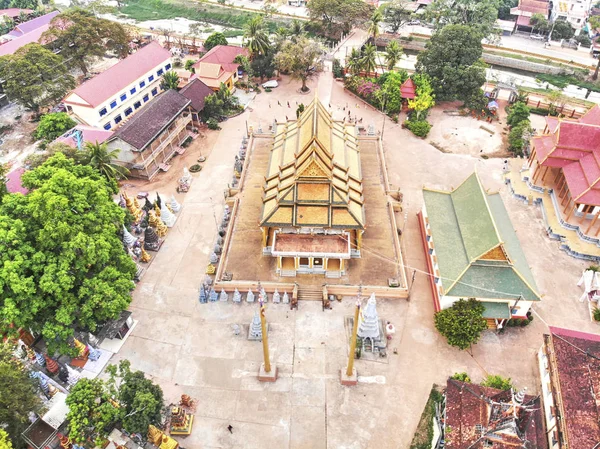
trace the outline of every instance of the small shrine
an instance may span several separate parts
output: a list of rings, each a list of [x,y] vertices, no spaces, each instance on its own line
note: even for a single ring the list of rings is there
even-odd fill
[[[386,331],[383,320],[379,318],[376,307],[376,298],[373,292],[369,298],[366,306],[362,309],[358,320],[357,339],[357,350],[362,358],[382,357],[386,357],[387,340]],[[352,329],[354,322],[354,317],[346,317],[347,328]]]
[[[179,443],[174,439],[165,434],[164,432],[152,425],[150,425],[148,429],[148,441],[160,449],[179,449]]]
[[[416,86],[414,82],[411,78],[409,78],[401,85],[400,90],[402,99],[411,100],[415,99],[416,95]]]
[[[182,407],[176,406],[171,408],[171,414],[170,431],[171,435],[187,435],[191,434],[194,417],[194,415],[187,413]]]
[[[261,320],[258,311],[256,311],[250,324],[249,329],[248,340],[255,340],[259,341],[262,340],[262,331]]]

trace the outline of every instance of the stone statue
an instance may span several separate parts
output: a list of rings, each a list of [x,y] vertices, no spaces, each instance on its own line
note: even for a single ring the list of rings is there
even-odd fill
[[[289,299],[288,293],[286,292],[285,291],[282,299],[282,302],[285,304],[289,304],[290,300]]]
[[[241,303],[242,298],[241,293],[238,291],[237,287],[234,291],[233,298],[232,296],[232,301],[237,303]]]
[[[58,363],[54,360],[46,355],[45,354],[46,368],[50,374],[55,374],[58,372],[59,368]]]
[[[167,227],[163,222],[156,214],[154,210],[153,210],[148,213],[149,220],[149,225],[155,228],[156,232],[159,237],[164,237],[169,229]]]
[[[88,351],[89,349],[89,354],[88,356],[90,360],[95,361],[99,360],[99,357],[100,359],[102,352],[94,348],[90,345],[87,345]]]
[[[214,252],[216,255],[220,255],[222,252],[222,247],[220,245],[216,244],[215,243]]]
[[[216,253],[213,252],[210,256],[210,258],[209,260],[211,264],[217,264],[219,260],[219,258]]]
[[[145,231],[144,244],[144,249],[151,251],[159,251],[162,241],[152,226],[148,226]]]
[[[281,298],[279,293],[277,289],[276,288],[273,294],[273,298],[272,296],[273,303],[279,303],[281,302]]]
[[[46,363],[45,357],[40,353],[36,352],[35,355],[37,364],[43,367]]]
[[[249,339],[254,339],[261,340],[262,338],[262,333],[261,320],[258,311],[255,311],[255,313],[251,322],[249,332]]]
[[[161,216],[161,210],[157,202],[156,203],[155,201],[153,210],[156,216],[160,218]]]
[[[163,203],[161,209],[161,213],[160,217],[161,219],[165,224],[168,228],[172,228],[174,225],[176,221],[177,217],[167,208],[165,203]]]
[[[148,254],[142,246],[141,250],[140,261],[144,263],[148,263],[151,259],[151,255],[150,257],[149,252]]]
[[[380,340],[379,324],[379,320],[376,308],[376,301],[375,294],[372,293],[362,314],[362,318],[359,324],[357,335],[362,338],[370,338],[374,340]]]
[[[226,290],[222,289],[219,296],[219,300],[222,302],[227,302],[228,300],[228,294],[224,291]]]
[[[139,222],[141,219],[143,215],[143,211],[139,208],[139,204],[137,204],[137,199],[135,198],[135,202],[128,196],[126,192],[122,192],[124,193],[122,195],[125,200],[126,207],[133,216],[135,221],[135,222]]]
[[[254,294],[250,288],[249,290],[246,299],[247,303],[248,301],[249,303],[254,302],[255,299]]]
[[[218,301],[218,295],[214,288],[210,290],[209,296],[209,300],[210,302],[214,302]]]
[[[138,239],[131,234],[123,224],[123,243],[129,247],[133,247],[137,241]]]
[[[171,210],[175,213],[177,213],[181,210],[181,206],[177,201],[174,195],[172,195],[171,198],[170,204]]]
[[[136,272],[134,276],[134,280],[136,281],[140,281],[145,271],[145,269],[136,263]]]
[[[78,382],[81,377],[80,373],[76,370],[72,368],[67,364],[66,369],[68,373],[68,378],[67,382],[69,386],[73,386],[74,385]]]
[[[200,287],[199,298],[199,302],[202,303],[206,303],[208,299],[208,295],[206,289],[206,288],[203,283]]]

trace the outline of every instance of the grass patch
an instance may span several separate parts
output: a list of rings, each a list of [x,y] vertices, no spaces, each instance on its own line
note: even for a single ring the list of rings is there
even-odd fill
[[[600,86],[596,83],[581,80],[576,77],[569,75],[562,75],[542,74],[536,75],[536,79],[545,82],[547,82],[561,89],[565,87],[570,84],[577,86],[581,88],[588,89],[593,92],[600,92]]]
[[[200,3],[193,3],[177,2],[166,0],[130,0],[125,6],[121,8],[120,13],[128,17],[138,21],[173,19],[179,17],[206,23],[211,23],[234,28],[242,29],[253,17],[260,14],[238,9],[218,6],[206,2]],[[288,21],[284,19],[271,18],[265,21],[270,32],[274,32],[278,27],[286,25]]]
[[[418,426],[411,443],[410,449],[431,449],[431,443],[433,436],[433,418],[435,415],[435,404],[442,402],[443,397],[437,386],[434,385],[431,391],[423,412],[420,419]]]

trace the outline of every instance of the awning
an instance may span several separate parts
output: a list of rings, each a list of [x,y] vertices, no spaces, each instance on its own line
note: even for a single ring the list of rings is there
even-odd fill
[[[531,27],[530,21],[530,17],[521,15],[522,16],[518,16],[517,21],[517,26],[524,26]]]
[[[488,302],[482,301],[481,303],[484,305],[485,309],[483,313],[483,318],[490,319],[510,319],[511,315],[508,303],[498,302]]]

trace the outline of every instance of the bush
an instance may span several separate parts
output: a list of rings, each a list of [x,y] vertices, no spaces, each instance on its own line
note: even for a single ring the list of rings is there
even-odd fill
[[[580,45],[584,47],[590,47],[591,45],[591,41],[589,37],[586,33],[583,33],[581,34],[575,38]]]
[[[524,120],[512,128],[509,134],[508,141],[509,139],[509,150],[517,156],[523,156],[523,151],[528,142],[527,141],[527,136],[531,131],[530,124],[529,120]]]
[[[550,110],[542,108],[530,108],[530,113],[538,115],[546,116],[550,115],[551,116],[558,116],[558,112],[555,110]]]
[[[600,308],[595,308],[593,312],[593,319],[596,321],[600,321]]]
[[[431,126],[428,122],[424,120],[414,121],[409,120],[405,122],[407,128],[416,136],[423,138],[427,136],[431,128]]]
[[[460,373],[456,373],[450,377],[452,379],[464,382],[471,383],[471,379],[470,378],[466,372],[462,372]]]
[[[495,388],[501,390],[508,390],[513,387],[511,378],[504,378],[498,375],[488,375],[485,380],[480,384],[485,387]]]
[[[343,70],[340,62],[337,58],[333,60],[332,70],[334,78],[342,78],[343,76]]]
[[[212,130],[216,130],[220,129],[220,127],[217,120],[213,118],[209,118],[211,119],[208,119],[207,124],[208,128]]]
[[[267,87],[268,88],[263,89],[266,90],[264,91],[268,93],[272,92],[272,89]]]
[[[522,102],[515,102],[510,108],[507,119],[507,124],[512,127],[517,125],[523,121],[529,119],[530,111],[526,104]]]
[[[60,112],[56,113],[48,113],[42,116],[39,124],[34,133],[34,137],[38,139],[42,139],[47,142],[51,142],[63,134],[77,125],[77,123],[65,112]]]

